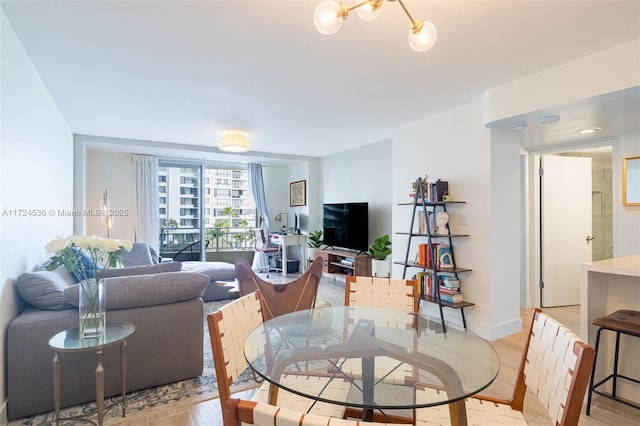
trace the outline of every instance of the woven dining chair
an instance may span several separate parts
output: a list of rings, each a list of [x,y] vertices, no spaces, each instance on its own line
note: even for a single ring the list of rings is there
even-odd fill
[[[516,426],[527,424],[523,415],[525,393],[529,390],[541,401],[551,419],[551,424],[559,426],[576,426],[578,422],[594,359],[594,349],[586,345],[578,336],[563,325],[545,314],[539,309],[535,309],[532,316],[529,332],[524,348],[512,397],[507,400],[478,395],[465,400],[468,425],[483,424]],[[450,412],[447,405],[416,409],[416,425],[426,426],[451,425]],[[428,398],[428,394],[436,391],[431,388],[423,388],[416,386],[416,399]]]
[[[227,420],[224,413],[225,402],[231,397],[231,386],[249,366],[243,352],[245,339],[253,329],[263,324],[262,306],[260,301],[261,293],[256,291],[231,302],[212,314],[207,315],[207,320],[220,399],[225,425]],[[342,418],[346,407],[316,401],[279,389],[277,402],[278,406],[286,407],[321,415]],[[304,380],[307,387],[318,394],[329,395],[340,400],[346,398],[350,388],[350,382],[339,379],[330,380],[328,376],[310,376],[299,374],[289,374],[282,377],[280,381]],[[264,381],[252,399],[253,400],[267,403],[269,394],[269,383]]]
[[[241,297],[260,289],[263,308],[263,320],[267,321],[277,316],[305,309],[314,308],[318,289],[322,276],[322,258],[316,258],[309,268],[299,277],[287,283],[275,284],[264,280],[259,277],[245,260],[241,259],[236,260],[235,265],[236,278]]]
[[[345,306],[370,307],[390,309],[410,313],[418,313],[419,297],[416,281],[412,280],[373,277],[353,276],[347,276],[345,284],[345,297],[344,302]],[[376,371],[376,379],[389,383],[413,385],[417,379],[417,373],[414,368],[389,357],[376,357],[375,365]],[[358,359],[352,358],[344,361],[340,366],[341,371],[348,376],[358,378],[362,376],[362,362]],[[413,332],[413,316],[407,316],[407,332]]]
[[[362,426],[388,426],[392,423],[366,422],[355,420],[332,418],[324,416],[304,413],[299,410],[294,410],[278,406],[274,406],[263,403],[232,398],[228,400],[224,406],[224,426],[239,426],[243,424],[259,426]]]

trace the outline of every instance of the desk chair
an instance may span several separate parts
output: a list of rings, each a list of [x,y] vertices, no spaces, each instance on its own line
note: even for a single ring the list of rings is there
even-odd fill
[[[223,414],[224,424],[234,424],[225,410],[225,405],[231,394],[231,386],[249,366],[244,356],[243,349],[246,338],[253,329],[263,324],[262,307],[259,290],[239,298],[229,303],[214,313],[207,315],[207,321],[219,391],[220,402]],[[340,418],[344,417],[345,407],[316,401],[279,389],[277,402],[278,406]],[[286,375],[282,380],[304,380],[307,386],[317,389],[317,393],[333,393],[341,399],[345,398],[350,388],[350,382],[341,380],[332,380],[328,377],[297,375]],[[251,400],[267,403],[269,395],[269,383],[264,381]]]
[[[262,270],[266,268],[266,277],[268,278],[271,270],[280,271],[282,270],[280,268],[276,268],[276,263],[275,258],[280,252],[281,248],[282,247],[278,245],[274,246],[269,243],[266,237],[264,230],[260,228],[261,229],[254,229],[254,248],[256,252],[265,254],[267,258],[267,267],[258,268],[258,271]],[[270,265],[273,260],[273,267]]]
[[[574,426],[578,423],[594,359],[594,349],[588,346],[573,332],[538,309],[534,309],[528,336],[524,348],[512,397],[507,400],[478,395],[465,399],[468,425],[483,424],[514,426],[527,424],[522,413],[527,387],[543,403],[551,420],[551,424],[559,426]],[[416,409],[416,425],[451,425],[450,414],[447,405]],[[431,393],[437,391],[430,388],[416,387],[416,398],[428,398],[420,393]]]

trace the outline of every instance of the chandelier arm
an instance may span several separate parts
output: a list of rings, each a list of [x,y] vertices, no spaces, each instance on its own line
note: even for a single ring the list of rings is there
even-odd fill
[[[402,0],[397,0],[398,2],[401,6],[405,13],[408,17],[411,22],[413,28],[414,26],[414,29],[417,25],[417,23],[414,19],[410,13]]]
[[[347,11],[350,11],[362,6],[368,3],[370,3],[370,0],[365,0],[352,6],[347,8]]]

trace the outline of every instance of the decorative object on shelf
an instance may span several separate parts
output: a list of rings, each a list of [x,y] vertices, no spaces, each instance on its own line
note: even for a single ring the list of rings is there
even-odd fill
[[[306,206],[306,180],[299,180],[301,181],[290,182],[290,207],[299,206]]]
[[[218,147],[221,151],[235,153],[240,153],[249,151],[251,147],[251,144],[244,134],[239,133],[235,132],[229,132],[224,134],[222,138],[218,142]]]
[[[347,18],[351,10],[357,9],[358,14],[363,20],[368,21],[375,20],[380,13],[383,2],[383,0],[370,0],[360,1],[351,7],[345,6],[342,2],[338,3],[331,0],[327,0],[319,3],[314,12],[314,24],[319,32],[326,35],[332,35],[339,31],[343,23]],[[402,0],[388,0],[398,2],[411,22],[408,38],[409,45],[414,51],[423,52],[429,50],[435,43],[437,36],[437,31],[435,26],[431,22],[422,20],[416,21],[411,15]]]
[[[375,277],[390,277],[390,259],[386,258],[392,253],[389,235],[384,235],[374,240],[374,241],[369,250],[370,254],[375,258],[372,261],[372,275]]]
[[[109,238],[112,230],[113,232],[113,218],[111,214],[110,201],[108,194],[107,189],[105,189],[102,196],[99,201],[99,206],[100,212],[101,222],[106,224],[106,228],[107,238]]]
[[[104,290],[104,276],[107,269],[117,267],[120,263],[122,250],[131,251],[132,243],[127,240],[112,239],[93,236],[73,236],[55,239],[46,244],[45,249],[53,255],[47,269],[52,270],[62,265],[67,269],[79,284],[79,326],[81,338],[103,338],[105,333],[106,313]]]
[[[452,252],[450,246],[444,244],[440,244],[439,249],[439,265],[440,269],[453,269],[454,267]]]
[[[428,193],[429,189],[428,179],[428,175],[425,174],[424,179],[421,180],[421,184],[423,193],[426,194]],[[411,196],[415,198],[418,192],[417,187],[417,181],[413,181],[412,184],[412,192]]]
[[[307,250],[308,258],[311,260],[315,259],[316,255],[316,249],[321,247],[323,243],[322,236],[324,231],[320,230],[316,230],[309,233],[307,239],[308,244],[309,248]]]
[[[437,179],[435,186],[436,196],[435,201],[444,201],[444,195],[447,194],[448,196],[448,182]]]
[[[435,220],[436,224],[435,235],[449,235],[449,231],[448,227],[449,217],[448,213],[443,211],[438,211],[435,215]]]

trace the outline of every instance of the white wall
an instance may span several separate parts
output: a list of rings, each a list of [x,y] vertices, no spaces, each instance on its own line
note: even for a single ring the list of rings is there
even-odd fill
[[[108,191],[111,209],[123,214],[113,217],[113,228],[110,232],[110,237],[135,241],[136,215],[135,173],[133,161],[130,156],[112,152],[88,151],[86,157],[86,182],[85,208],[94,210],[99,208],[99,201],[105,189]],[[106,225],[99,216],[85,216],[85,227],[87,235],[107,236]]]
[[[16,36],[3,11],[0,11],[1,44],[0,75],[0,85],[2,89],[0,150],[0,253],[0,423],[6,422],[6,367],[5,352],[6,330],[11,320],[18,314],[22,307],[14,286],[14,281],[20,273],[32,270],[48,258],[43,246],[58,235],[67,235],[72,233],[72,218],[59,213],[59,210],[71,211],[73,207],[73,157],[71,132]],[[43,216],[23,216],[24,212],[29,210]]]
[[[392,196],[392,147],[391,140],[386,140],[321,158],[319,176],[320,178],[322,199],[318,204],[317,217],[322,218],[322,203],[369,202],[369,245],[378,237],[385,234],[392,235],[392,207],[390,203]],[[321,229],[322,225],[321,221],[312,229]]]

